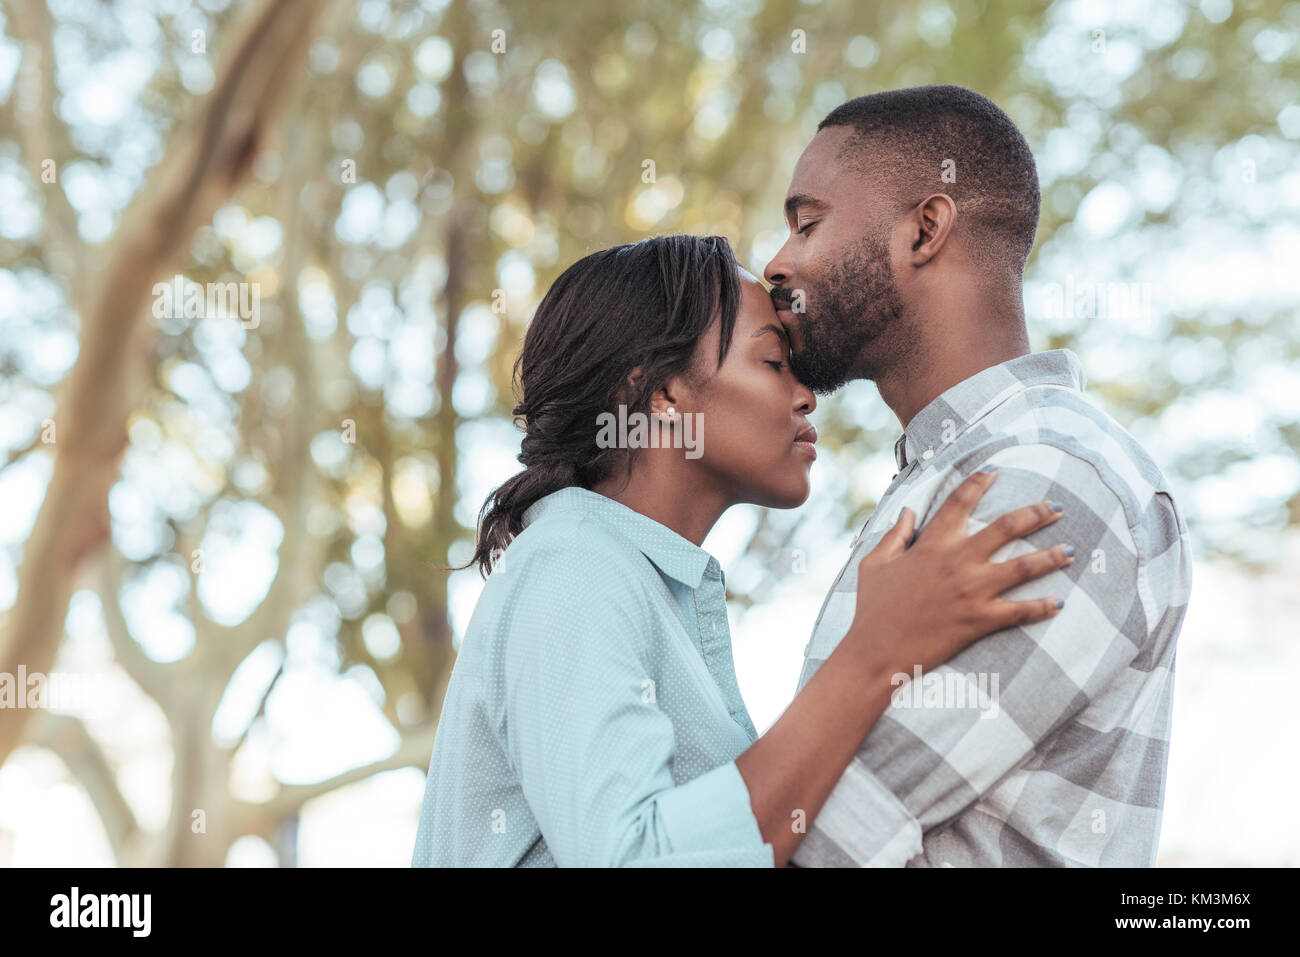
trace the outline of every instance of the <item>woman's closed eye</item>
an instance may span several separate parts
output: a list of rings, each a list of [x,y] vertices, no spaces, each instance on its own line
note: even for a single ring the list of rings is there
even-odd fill
[[[783,370],[786,366],[785,362],[777,360],[764,360],[765,363],[779,371]]]

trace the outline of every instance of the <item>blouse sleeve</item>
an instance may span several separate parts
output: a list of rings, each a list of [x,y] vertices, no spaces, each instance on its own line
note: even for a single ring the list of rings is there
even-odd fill
[[[682,784],[675,786],[670,767],[677,747],[673,724],[656,703],[647,655],[648,628],[638,620],[645,610],[645,599],[597,553],[575,547],[557,547],[509,570],[520,578],[512,584],[505,631],[503,723],[507,752],[551,854],[558,866],[774,866],[773,848],[762,839],[747,788],[733,760]]]

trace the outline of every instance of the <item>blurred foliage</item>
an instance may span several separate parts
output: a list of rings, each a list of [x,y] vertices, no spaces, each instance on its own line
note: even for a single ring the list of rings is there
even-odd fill
[[[216,555],[265,518],[282,530],[299,524],[311,543],[286,601],[338,648],[338,670],[359,666],[377,677],[384,712],[399,730],[435,719],[472,573],[448,577],[439,566],[465,561],[483,496],[516,467],[510,371],[530,313],[552,277],[584,252],[662,232],[724,233],[756,274],[785,236],[780,206],[794,161],[824,114],[849,97],[894,87],[949,81],[977,89],[1006,108],[1038,155],[1045,203],[1026,296],[1035,348],[1075,348],[1102,403],[1146,444],[1173,479],[1202,549],[1253,563],[1271,562],[1282,530],[1300,520],[1300,328],[1292,279],[1300,202],[1300,3],[1160,0],[1126,3],[708,1],[695,4],[624,0],[610,4],[365,1],[337,4],[311,52],[312,77],[277,150],[258,161],[254,181],[197,233],[185,273],[190,280],[258,282],[262,322],[157,320],[150,399],[132,421],[132,444],[113,500],[115,545],[142,576],[156,564],[187,570],[195,547]],[[212,83],[212,54],[238,11],[221,2],[95,3],[50,2],[60,107],[36,126],[18,122],[23,76],[8,20],[0,58],[0,365],[10,474],[41,458],[38,431],[75,351],[79,276],[159,157],[167,133]],[[812,504],[796,513],[757,515],[750,549],[728,581],[738,602],[762,601],[791,544],[825,549],[827,534],[861,524],[889,478],[897,423],[865,382],[822,404],[816,416],[825,449]],[[1151,310],[1104,317],[1052,312],[1049,290],[1075,284],[1144,283]],[[174,599],[175,614],[193,620],[245,614],[224,578],[204,588],[203,573]],[[59,184],[51,188],[33,175],[44,155],[58,156]],[[293,448],[309,446],[311,475],[297,474]]]

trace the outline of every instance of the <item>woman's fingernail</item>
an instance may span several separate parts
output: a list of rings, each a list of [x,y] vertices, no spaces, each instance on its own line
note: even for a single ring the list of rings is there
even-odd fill
[[[985,465],[980,468],[978,472],[985,473],[991,473],[996,471],[996,466],[992,465]]]
[[[1072,557],[1075,555],[1076,551],[1075,547],[1072,545],[1064,545],[1064,553],[1066,557]]]
[[[1064,603],[1063,599],[1058,598],[1055,603],[1055,608],[1059,609],[1063,608]]]
[[[1062,503],[1055,501],[1050,503],[1051,509],[1055,512],[1062,513],[1064,507]]]

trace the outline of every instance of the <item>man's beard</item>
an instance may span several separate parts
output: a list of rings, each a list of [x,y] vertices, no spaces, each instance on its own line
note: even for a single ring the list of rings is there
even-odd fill
[[[810,288],[807,283],[803,284],[805,305],[810,308],[798,320],[802,348],[790,357],[791,370],[800,381],[818,394],[828,395],[855,378],[875,378],[878,357],[867,354],[867,346],[876,341],[903,313],[903,304],[891,275],[888,244],[881,238],[868,235],[831,267],[824,282]],[[777,305],[789,308],[779,297]]]

